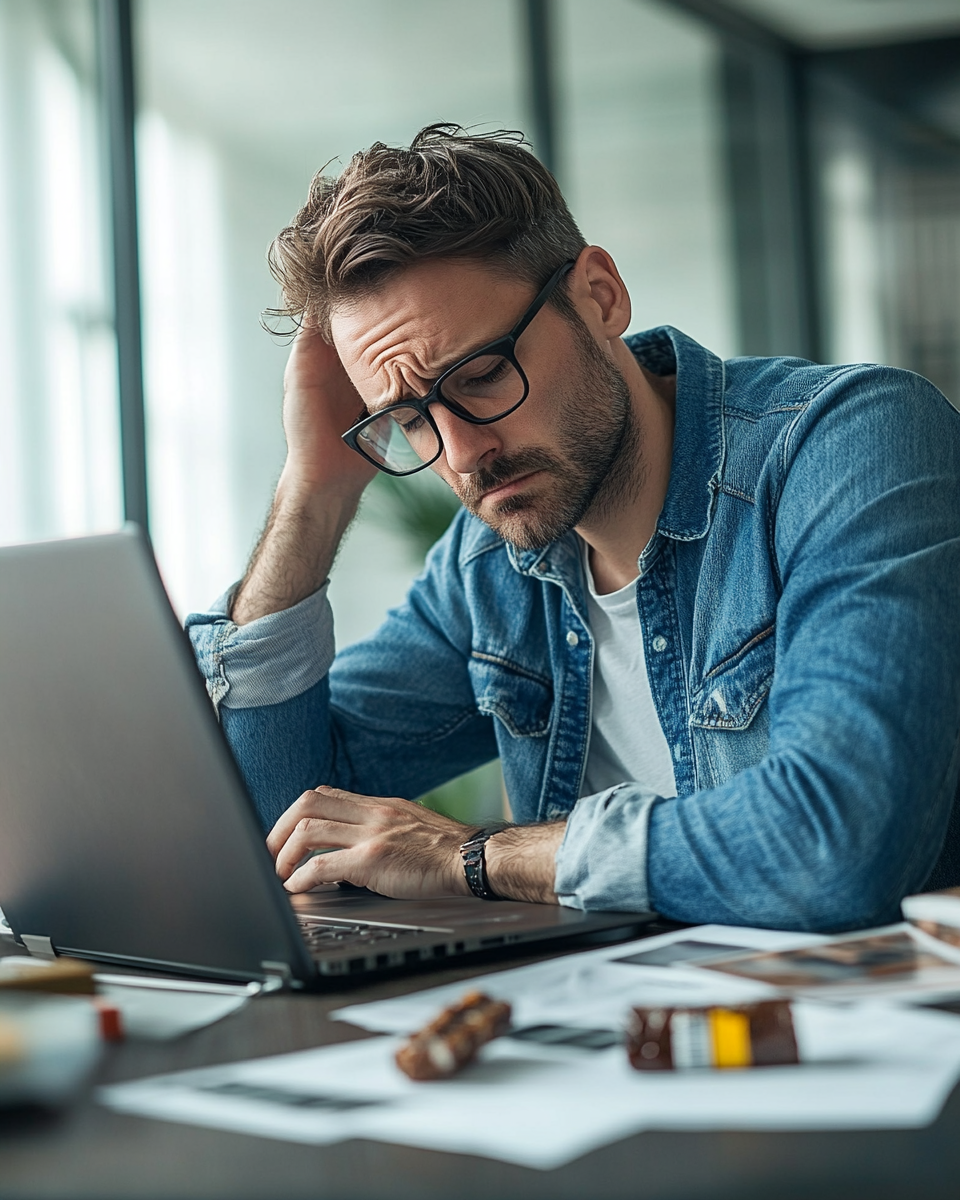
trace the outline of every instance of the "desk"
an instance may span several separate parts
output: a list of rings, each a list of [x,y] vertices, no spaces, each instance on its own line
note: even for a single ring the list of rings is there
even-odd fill
[[[88,1099],[60,1116],[26,1115],[0,1117],[0,1197],[5,1200],[169,1200],[182,1197],[234,1200],[509,1200],[604,1200],[616,1197],[657,1200],[834,1200],[956,1200],[960,1195],[960,1087],[934,1126],[922,1131],[851,1133],[643,1133],[597,1151],[553,1172],[540,1172],[487,1160],[362,1141],[311,1147],[113,1114]],[[317,995],[277,994],[259,998],[218,1024],[170,1043],[133,1043],[109,1048],[98,1081],[111,1082],[340,1042],[369,1035],[327,1017],[329,1012],[345,1003],[381,998],[543,958],[528,955],[391,979]]]

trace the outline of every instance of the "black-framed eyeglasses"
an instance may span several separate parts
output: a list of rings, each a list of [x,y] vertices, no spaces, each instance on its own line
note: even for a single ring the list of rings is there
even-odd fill
[[[574,263],[569,260],[555,271],[510,332],[473,352],[443,372],[422,398],[399,401],[365,417],[342,435],[345,443],[382,471],[395,476],[409,475],[428,467],[439,458],[443,450],[440,433],[429,407],[437,402],[459,418],[476,425],[486,425],[502,419],[516,410],[529,395],[529,382],[516,356],[516,343]]]

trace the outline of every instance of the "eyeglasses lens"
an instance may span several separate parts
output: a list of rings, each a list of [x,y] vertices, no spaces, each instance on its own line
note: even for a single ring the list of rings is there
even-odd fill
[[[473,416],[486,420],[506,414],[524,399],[526,390],[525,381],[511,360],[501,355],[483,354],[462,364],[442,383],[441,392],[443,399]],[[391,410],[364,427],[358,438],[365,452],[378,463],[395,472],[412,471],[435,459],[440,448],[436,433],[428,421],[414,409],[405,407]]]
[[[371,458],[391,470],[401,472],[415,470],[434,459],[439,449],[437,434],[427,420],[414,409],[405,407],[392,410],[365,426],[358,436],[358,441]]]
[[[451,376],[444,380],[441,390],[445,399],[461,407],[472,415],[485,419],[506,413],[524,398],[525,387],[523,378],[512,361],[502,355],[485,354],[464,362]]]

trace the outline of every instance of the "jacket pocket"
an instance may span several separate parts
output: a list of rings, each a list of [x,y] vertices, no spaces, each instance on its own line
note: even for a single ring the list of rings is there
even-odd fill
[[[543,737],[549,732],[553,693],[552,685],[547,679],[499,655],[473,650],[469,664],[469,672],[478,710],[484,714],[496,717],[514,737]]]
[[[771,625],[753,637],[740,649],[723,660],[706,674],[702,683],[692,696],[690,724],[697,727],[735,730],[746,729],[752,722],[769,692],[773,679],[775,663],[775,626]]]

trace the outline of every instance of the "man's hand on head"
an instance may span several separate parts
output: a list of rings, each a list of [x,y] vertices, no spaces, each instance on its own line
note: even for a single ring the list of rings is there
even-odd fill
[[[304,325],[294,339],[284,374],[283,422],[288,452],[284,473],[286,485],[293,491],[337,493],[355,501],[377,470],[341,441],[341,435],[358,420],[366,410],[335,349],[313,325]]]
[[[283,421],[288,451],[268,522],[232,606],[231,617],[239,625],[291,607],[318,589],[326,580],[342,536],[356,512],[362,492],[377,470],[343,442],[340,435],[358,420],[364,407],[340,360],[337,351],[313,325],[303,325],[293,342],[284,377]]]
[[[275,859],[277,872],[289,892],[304,892],[322,883],[346,881],[390,897],[414,899],[441,896],[469,895],[459,847],[479,830],[400,798],[367,797],[333,788],[321,787],[303,794],[280,818],[267,838],[267,847]],[[556,904],[553,886],[555,855],[563,836],[564,823],[505,829],[487,840],[488,877],[495,892],[502,897]],[[329,852],[306,858],[317,849]]]

